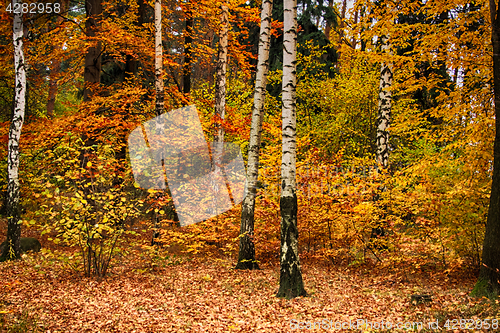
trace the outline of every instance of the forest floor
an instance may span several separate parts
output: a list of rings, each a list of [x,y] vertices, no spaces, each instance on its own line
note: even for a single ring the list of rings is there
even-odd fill
[[[432,332],[448,330],[458,332],[491,331],[499,325],[500,314],[498,301],[469,297],[475,282],[474,273],[466,270],[442,271],[390,269],[372,264],[353,266],[334,266],[330,263],[306,260],[302,262],[304,284],[309,296],[288,300],[275,298],[279,282],[279,262],[261,263],[261,270],[249,271],[234,270],[235,258],[211,258],[179,256],[160,251],[153,256],[148,252],[136,247],[120,260],[116,260],[107,277],[101,280],[84,277],[55,255],[56,250],[24,255],[22,261],[0,263],[0,332],[282,332],[305,331],[340,331],[363,332],[408,331]],[[431,301],[417,304],[411,300],[411,295],[431,295]],[[43,246],[51,247],[50,242],[42,242]]]

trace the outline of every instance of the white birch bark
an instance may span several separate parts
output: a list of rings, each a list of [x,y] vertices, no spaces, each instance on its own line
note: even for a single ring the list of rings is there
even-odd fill
[[[160,117],[164,110],[164,94],[163,71],[163,62],[162,31],[162,25],[161,0],[155,0],[154,8],[155,18],[155,89],[156,95],[155,102],[156,124],[156,135],[160,136],[164,135],[163,130],[164,125],[162,122],[162,117]],[[158,213],[155,213],[154,222],[154,227],[152,241],[152,245],[156,244],[157,240],[160,236],[159,227],[159,218]],[[163,194],[158,194],[158,200]],[[161,159],[163,166],[163,155]]]
[[[156,100],[155,107],[157,116],[162,115],[164,108],[164,85],[163,80],[162,45],[162,23],[161,4],[161,0],[155,0],[155,5],[154,9],[155,13],[155,80]]]
[[[218,118],[215,126],[214,151],[212,152],[213,166],[214,171],[212,181],[213,179],[212,185],[214,193],[213,200],[213,215],[217,215],[224,208],[218,203],[220,190],[218,184],[225,183],[222,179],[223,178],[221,166],[224,142],[224,129],[218,121],[225,119],[226,93],[226,78],[228,51],[228,29],[229,25],[228,18],[228,7],[225,5],[221,5],[221,25],[219,33],[219,38],[218,59],[216,71],[215,102],[215,118]]]
[[[379,97],[378,114],[376,140],[377,148],[376,154],[377,164],[384,169],[388,167],[389,145],[389,129],[392,104],[392,96],[391,89],[393,77],[393,67],[391,62],[383,62],[381,66],[379,90]],[[382,37],[382,52],[389,53],[390,45],[386,36]]]
[[[254,217],[256,190],[258,176],[260,147],[261,143],[262,124],[266,92],[267,76],[269,65],[270,34],[271,28],[271,19],[273,0],[264,0],[262,4],[260,34],[259,42],[258,59],[252,116],[249,147],[248,154],[247,177],[247,186],[248,192],[242,204],[242,209],[239,248],[239,255],[236,269],[258,269],[258,265],[255,259],[255,250],[253,241],[254,229]]]
[[[384,170],[388,168],[389,146],[389,131],[392,103],[392,94],[391,89],[393,77],[393,67],[391,62],[384,61],[381,65],[379,89],[379,99],[377,125],[376,138],[376,160],[378,167]],[[375,242],[371,246],[379,249],[386,246],[375,239],[385,236],[385,219],[382,217],[372,229],[371,238]],[[386,36],[381,36],[381,44],[382,53],[390,54],[390,44]],[[379,188],[380,192],[385,192],[387,189],[385,185]],[[376,201],[379,197],[379,194],[376,195]]]
[[[284,0],[284,27],[283,62],[282,101],[282,142],[281,191],[280,207],[281,213],[280,287],[276,297],[284,297],[288,299],[307,294],[303,285],[298,249],[297,208],[296,181],[296,51],[297,29],[297,0]]]
[[[7,177],[8,181],[7,190],[6,210],[8,218],[8,225],[6,246],[4,248],[4,253],[0,254],[0,259],[16,259],[20,258],[20,243],[21,225],[18,223],[20,219],[20,209],[19,205],[20,197],[20,186],[18,177],[19,173],[19,145],[25,113],[26,78],[24,54],[23,51],[23,30],[22,13],[14,13],[13,30],[14,55],[15,77],[15,99],[14,112],[9,132],[8,147],[8,164]],[[19,0],[13,0],[13,7]]]

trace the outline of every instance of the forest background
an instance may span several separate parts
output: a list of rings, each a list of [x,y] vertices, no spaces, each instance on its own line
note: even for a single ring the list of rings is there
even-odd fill
[[[307,262],[346,268],[372,267],[393,272],[407,280],[411,274],[438,274],[476,277],[479,270],[492,180],[495,129],[490,12],[487,1],[355,1],[351,9],[344,3],[304,0],[298,2],[297,111],[297,177],[299,254]],[[237,257],[241,210],[239,206],[213,219],[179,228],[171,197],[138,188],[134,182],[126,145],[129,132],[155,116],[154,29],[153,3],[145,1],[61,1],[59,13],[25,13],[24,49],[27,69],[26,118],[20,142],[20,175],[23,231],[43,239],[44,250],[38,256],[85,275],[100,275],[138,249],[149,264],[133,269],[141,274],[172,263],[171,253],[211,261]],[[162,3],[165,104],[166,111],[192,104],[197,106],[207,141],[213,141],[218,126],[223,126],[226,140],[238,144],[247,158],[260,22],[260,2],[234,0],[223,2],[228,8],[228,53],[225,118],[214,115],[216,66],[221,24],[221,3],[207,1]],[[279,262],[280,244],[281,86],[282,81],[283,3],[275,0],[272,15],[271,45],[253,239],[258,262],[265,265]],[[2,153],[0,181],[4,192],[7,188],[7,138],[14,107],[14,75],[12,29],[12,13],[2,9],[0,51],[0,137]],[[390,62],[392,68],[388,167],[381,169],[376,160],[381,72],[381,66]],[[149,246],[153,227],[159,230],[162,249]],[[100,64],[89,73],[88,54],[94,52]],[[86,259],[93,251],[99,253],[100,269]],[[7,10],[9,3],[3,1],[0,7]]]

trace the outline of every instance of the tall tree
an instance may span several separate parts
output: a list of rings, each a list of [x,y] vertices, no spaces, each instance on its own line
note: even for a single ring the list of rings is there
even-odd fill
[[[60,72],[61,68],[61,59],[54,59],[50,67],[49,84],[48,98],[47,105],[47,117],[53,117],[58,86],[58,81],[57,77]],[[62,0],[61,3],[61,13],[65,13],[69,6],[69,0]],[[62,15],[57,16],[55,24],[58,26],[63,22],[64,18]],[[57,47],[62,47],[62,45],[58,45]]]
[[[388,166],[389,148],[389,129],[391,116],[392,102],[392,94],[391,89],[393,78],[393,66],[391,62],[383,61],[381,65],[379,87],[378,110],[376,137],[376,160],[377,164],[381,169],[386,170]],[[380,220],[372,230],[371,237],[374,238],[385,235],[385,230],[383,226],[384,222]],[[390,45],[387,37],[383,35],[380,39],[381,43],[381,49],[382,53],[386,54],[390,53]],[[379,189],[384,192],[387,188],[383,186]]]
[[[161,0],[155,0],[154,7],[155,19],[154,24],[155,22],[155,90],[156,94],[155,105],[155,111],[157,118],[164,112],[164,93],[163,70],[163,56],[162,33],[162,16],[161,9],[162,11]],[[159,228],[159,218],[158,213],[155,212],[154,221],[154,228],[152,240],[152,244],[155,245],[160,235]],[[156,129],[160,134],[162,131],[162,123],[158,120],[156,123]],[[163,165],[163,155],[161,159]],[[158,197],[162,196],[160,193]]]
[[[124,75],[123,73],[124,80],[129,78],[133,78],[137,73],[138,66],[138,62],[135,58],[130,55],[127,55],[125,64],[124,69]],[[143,24],[147,22],[147,16],[146,11],[147,5],[144,0],[137,0],[137,6],[138,4],[137,13],[137,19],[134,23],[137,27],[143,28]]]
[[[358,15],[360,11],[357,7],[354,14],[353,25],[357,25],[358,21]],[[357,39],[355,34],[353,34],[352,37],[351,43],[351,47],[354,49],[356,49]]]
[[[393,78],[393,74],[392,63],[384,61],[381,65],[379,91],[378,120],[377,119],[376,156],[378,165],[386,169],[388,165],[389,145],[389,129],[392,104],[392,96],[391,89]],[[386,36],[381,36],[381,48],[383,53],[389,53],[390,45]]]
[[[20,243],[21,225],[19,224],[20,216],[20,208],[19,204],[20,198],[20,186],[18,177],[19,173],[19,143],[24,120],[25,110],[26,76],[23,47],[23,32],[22,11],[14,12],[13,31],[14,55],[15,77],[15,91],[14,112],[9,132],[8,145],[8,162],[7,179],[8,177],[7,191],[6,210],[8,222],[7,238],[3,253],[0,254],[0,262],[9,259],[20,259]],[[20,2],[17,0],[13,0],[13,7]]]
[[[284,0],[284,30],[283,53],[282,112],[282,154],[281,177],[281,196],[280,200],[281,220],[280,277],[280,286],[276,296],[289,299],[307,295],[303,283],[298,250],[297,210],[298,210],[296,187],[296,78],[297,24],[297,0]]]
[[[213,184],[212,184],[214,193],[213,200],[213,215],[217,215],[219,211],[218,207],[219,189],[217,180],[220,179],[222,174],[221,166],[224,142],[224,129],[221,122],[225,117],[226,95],[226,78],[228,51],[228,30],[229,26],[228,15],[228,7],[225,5],[221,5],[221,22],[219,36],[218,58],[216,72],[215,95],[215,117],[214,150],[212,153],[213,159],[213,169],[214,173]]]
[[[273,0],[264,0],[262,4],[260,33],[256,79],[252,112],[252,118],[248,153],[247,178],[247,186],[248,192],[242,204],[241,225],[240,230],[239,251],[238,262],[235,269],[259,269],[258,265],[255,259],[255,249],[253,240],[254,230],[254,217],[256,190],[258,175],[260,147],[261,143],[262,123],[264,111],[267,79],[267,75],[269,67],[269,57],[271,22]]]
[[[164,110],[164,93],[163,70],[163,58],[162,35],[162,25],[161,0],[155,0],[155,5],[154,9],[155,15],[155,89],[156,93],[155,110],[156,116],[160,116]]]
[[[483,244],[482,261],[479,278],[475,288],[474,293],[478,295],[500,294],[500,188],[500,27],[499,6],[495,0],[489,0],[490,12],[492,28],[491,35],[491,39],[493,50],[493,79],[495,122],[495,127],[496,131],[494,145],[494,152],[493,171],[491,188],[490,201]]]
[[[330,33],[331,33],[332,26],[332,22],[329,20],[327,20],[325,27],[325,35],[328,41],[331,41]],[[343,7],[342,14],[340,18],[341,19],[340,24],[341,34],[343,33],[342,31],[343,25],[343,21],[345,17],[345,13],[346,3],[347,0],[343,0]],[[328,7],[331,11],[333,8],[333,0],[328,0]]]
[[[228,52],[228,30],[229,26],[228,15],[228,7],[225,5],[221,5],[221,24],[219,34],[218,58],[216,72],[215,97],[215,115],[218,120],[224,119],[225,115],[226,97],[226,76]],[[224,130],[219,121],[217,121],[216,126],[215,141],[223,143],[224,137]]]
[[[93,95],[92,85],[100,82],[100,77],[102,64],[101,57],[101,41],[92,41],[92,38],[96,37],[102,14],[102,5],[101,0],[85,0],[85,7],[87,19],[85,25],[86,31],[86,35],[91,41],[85,57],[84,80],[85,84],[83,97],[84,101],[89,101]]]
[[[184,51],[183,75],[183,92],[188,98],[191,91],[192,52],[193,32],[193,22],[194,24],[193,14],[191,9],[191,5],[189,1],[184,5],[186,6],[185,13],[185,22],[184,43],[185,53]]]

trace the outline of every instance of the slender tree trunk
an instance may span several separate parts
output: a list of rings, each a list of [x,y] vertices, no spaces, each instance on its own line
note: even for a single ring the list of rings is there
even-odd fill
[[[498,16],[498,7],[495,0],[490,0],[489,3],[492,26],[493,66],[494,99],[495,121],[495,127],[496,131],[494,145],[494,154],[492,184],[490,197],[490,201],[483,245],[482,260],[482,264],[479,277],[475,287],[473,293],[479,296],[487,296],[500,294],[500,192],[500,19]]]
[[[59,59],[55,59],[50,67],[49,84],[48,96],[47,107],[47,116],[51,118],[53,117],[54,113],[55,104],[58,87],[58,81],[57,77],[60,72],[61,66],[61,62]],[[61,3],[61,13],[65,13],[67,11],[69,4],[69,0],[62,0]],[[59,26],[63,21],[63,16],[58,16],[56,20],[56,26]],[[58,47],[62,47],[59,44]]]
[[[221,26],[219,34],[218,63],[217,61],[216,76],[215,105],[215,116],[223,120],[225,116],[226,94],[226,75],[227,69],[228,47],[228,7],[222,4],[221,9]],[[224,142],[224,129],[218,122],[216,125],[215,142]]]
[[[60,71],[60,66],[61,64],[59,60],[55,60],[53,64],[50,66],[49,85],[48,95],[47,108],[47,116],[51,119],[54,115],[55,104],[58,87],[58,83],[57,76]]]
[[[272,8],[273,5],[272,0],[264,0],[262,4],[261,20],[258,59],[252,116],[249,147],[248,151],[247,182],[247,186],[248,192],[242,204],[241,225],[240,230],[239,251],[238,262],[235,269],[259,269],[258,265],[255,259],[255,249],[253,240],[254,230],[254,217],[256,190],[258,177],[259,161],[262,127],[262,123],[264,112],[267,78],[269,63],[270,35]]]
[[[280,275],[280,286],[276,297],[284,297],[288,299],[307,295],[303,283],[298,248],[297,210],[296,177],[296,51],[297,29],[297,0],[284,0],[284,31],[283,54],[282,123],[282,135],[281,196],[280,200],[281,222]]]
[[[344,36],[345,16],[347,5],[347,0],[343,0],[343,3],[341,13],[339,28],[339,43],[338,47],[340,50],[340,47],[343,41]]]
[[[325,35],[329,42],[330,41],[331,41],[330,35],[332,26],[331,22],[329,20],[326,22],[325,31]],[[333,0],[328,0],[328,6],[330,9],[333,8]],[[342,20],[341,22],[341,28],[343,23],[343,21]],[[343,15],[341,19],[343,20],[344,18],[344,16]],[[344,0],[344,5],[346,2],[346,0]]]
[[[84,76],[84,83],[83,102],[89,102],[96,93],[95,88],[100,83],[101,61],[101,41],[92,40],[97,34],[100,24],[102,12],[102,0],[85,0],[86,20],[85,25],[87,38],[90,39],[89,44],[91,45],[87,50],[85,57]],[[91,174],[93,167],[88,165],[88,161],[95,156],[95,146],[98,142],[97,136],[93,131],[88,131],[82,134],[81,139],[83,142],[83,147],[80,148],[79,162],[81,168],[85,168]],[[91,192],[90,179],[86,179],[80,186],[85,196],[90,198]],[[91,199],[92,210],[97,209]],[[87,247],[90,252],[92,245],[88,242]]]
[[[155,0],[154,6],[155,20],[155,93],[156,91],[155,110],[156,116],[158,117],[164,112],[164,93],[163,70],[162,24],[162,15],[161,11],[162,9],[161,0]],[[159,217],[157,213],[155,213],[154,220],[154,224],[152,240],[152,245],[156,244],[160,235],[159,228]],[[158,120],[156,123],[156,128],[157,134],[162,133],[162,123]],[[163,164],[163,155],[161,159]]]
[[[20,209],[19,205],[20,197],[20,186],[18,178],[19,170],[19,143],[24,119],[25,109],[26,75],[23,48],[23,30],[22,13],[18,14],[14,13],[13,32],[15,76],[15,98],[14,113],[9,131],[7,177],[8,182],[7,189],[6,211],[8,218],[7,238],[3,253],[0,254],[0,261],[8,259],[20,259],[20,245],[21,225],[18,223],[20,219]],[[18,0],[14,0],[13,5],[20,2]]]
[[[376,138],[376,160],[378,167],[386,171],[388,167],[389,147],[389,130],[392,105],[392,94],[391,89],[393,77],[393,67],[391,62],[383,62],[381,65],[379,89],[379,99],[377,125]],[[371,238],[374,239],[385,236],[385,219],[383,216],[372,229]],[[383,53],[390,54],[390,45],[387,37],[383,36],[381,39],[381,49]],[[373,245],[377,248],[383,248],[384,245],[375,243]],[[386,191],[386,186],[381,186],[378,190],[382,192]],[[375,200],[378,200],[379,196],[377,193]]]
[[[357,39],[356,41],[356,37],[353,33],[351,44],[351,45],[353,49],[356,49]],[[358,20],[359,10],[356,10],[354,14],[354,24],[355,26],[358,22]]]
[[[392,103],[392,96],[391,89],[393,78],[393,69],[392,63],[383,62],[381,66],[379,90],[379,95],[378,116],[377,125],[376,142],[377,146],[376,157],[378,165],[384,168],[388,168],[389,142],[389,131]],[[390,46],[387,40],[387,37],[382,37],[382,52],[389,53]]]
[[[338,27],[339,33],[339,37],[337,49],[337,58],[341,60],[341,48],[344,38],[344,37],[345,15],[347,6],[347,0],[343,0],[343,4],[341,14],[339,28]],[[336,68],[340,73],[341,67],[341,62],[338,60],[335,66]],[[327,25],[327,30],[329,27],[327,23]],[[329,34],[330,33],[328,29],[328,34]],[[328,39],[330,37],[327,35]]]
[[[126,58],[124,74],[124,81],[128,79],[132,79],[136,76],[138,67],[138,62],[132,55],[127,55]],[[146,20],[146,13],[145,13],[147,5],[144,0],[138,0],[137,2],[138,6],[137,11],[137,20],[134,24],[141,29]]]
[[[100,83],[101,63],[101,41],[96,42],[92,41],[92,46],[88,48],[85,58],[84,79],[85,84],[83,97],[84,101],[90,101],[95,92],[92,89],[92,85]],[[85,0],[85,6],[87,19],[85,24],[87,37],[95,37],[98,28],[102,13],[102,5],[101,0]]]
[[[192,52],[192,47],[193,23],[193,16],[190,3],[186,3],[185,20],[186,27],[185,30],[184,43],[185,51],[184,55],[183,74],[183,92],[188,99],[191,89]]]
[[[164,110],[164,94],[163,71],[163,59],[162,36],[162,25],[161,0],[155,0],[155,5],[154,9],[155,13],[155,85],[156,97],[155,108],[156,116],[160,116]]]
[[[229,25],[228,18],[228,7],[225,5],[221,5],[221,26],[219,34],[219,38],[218,59],[216,71],[215,98],[215,121],[214,151],[212,151],[213,167],[213,182],[212,184],[214,193],[213,200],[213,215],[217,215],[219,211],[219,206],[218,202],[220,189],[219,189],[218,185],[222,176],[221,166],[224,142],[224,129],[220,121],[225,118],[226,94],[226,78],[228,51],[228,29]]]
[[[131,55],[127,54],[126,56],[124,69],[124,73],[123,78],[125,82],[128,79],[133,79],[137,75],[138,65],[138,61]],[[143,0],[138,0],[137,21],[133,24],[141,29],[145,21],[145,9],[146,5]]]

